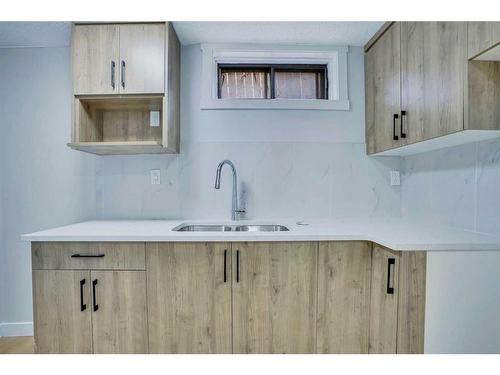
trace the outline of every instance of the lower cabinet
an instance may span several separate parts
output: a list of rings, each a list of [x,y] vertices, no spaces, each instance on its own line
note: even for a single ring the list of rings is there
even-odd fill
[[[148,243],[146,247],[148,276],[147,289],[149,304],[149,349],[151,353],[232,353],[231,281],[231,243],[162,243]]]
[[[317,290],[317,242],[249,242],[247,243],[233,243],[233,353],[314,353],[316,348],[316,312]]]
[[[36,351],[40,353],[405,353],[423,353],[425,307],[426,251],[397,252],[366,241],[344,241],[322,242],[307,241],[303,242],[185,243],[33,243],[33,262],[34,320]]]

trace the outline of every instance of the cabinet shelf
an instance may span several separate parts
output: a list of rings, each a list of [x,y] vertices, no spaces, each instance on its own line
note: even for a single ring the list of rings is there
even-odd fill
[[[176,151],[163,146],[160,142],[154,141],[126,141],[124,142],[84,142],[68,143],[67,145],[72,149],[99,155],[125,155],[144,154],[177,153]]]

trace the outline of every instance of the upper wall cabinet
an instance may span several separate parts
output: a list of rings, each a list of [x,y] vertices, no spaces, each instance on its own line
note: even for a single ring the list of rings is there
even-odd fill
[[[487,132],[483,130],[500,130],[500,122],[492,123],[491,118],[499,104],[498,85],[499,78],[494,66],[471,66],[466,56],[470,56],[471,30],[465,22],[396,22],[386,24],[365,47],[366,117],[366,133],[367,153],[381,155],[407,155],[478,140],[500,136],[499,132]],[[488,38],[491,44],[493,30]],[[489,103],[489,108],[485,108],[484,103]]]
[[[468,58],[473,58],[490,49],[500,43],[500,22],[468,22]]]
[[[170,23],[124,23],[122,24],[76,24],[73,29],[72,44],[73,90],[74,94],[72,140],[68,145],[74,149],[102,155],[113,154],[179,153],[180,91],[180,44],[175,32]]]
[[[164,93],[165,53],[165,24],[123,24],[121,25],[75,25],[73,39],[73,61],[74,95],[127,94],[155,94]]]

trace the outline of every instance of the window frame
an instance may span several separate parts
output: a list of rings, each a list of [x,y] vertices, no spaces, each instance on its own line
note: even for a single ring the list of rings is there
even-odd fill
[[[201,109],[284,109],[329,110],[350,110],[350,103],[348,97],[347,66],[347,59],[348,47],[284,45],[239,45],[217,44],[201,44],[203,60],[202,75]],[[327,70],[327,99],[306,99],[276,98],[272,99],[252,98],[219,99],[219,65],[231,65],[229,64],[254,66],[261,65],[287,65],[291,66],[298,65],[325,65]]]
[[[276,87],[275,72],[306,72],[310,71],[315,72],[322,72],[325,81],[323,82],[325,90],[323,94],[325,98],[317,98],[313,100],[328,100],[328,66],[325,64],[235,64],[219,63],[217,66],[217,82],[218,86],[217,95],[217,99],[221,99],[220,84],[221,71],[224,69],[247,70],[250,72],[255,71],[262,71],[266,72],[269,71],[270,77],[269,82],[270,80],[270,98],[258,98],[262,100],[282,99],[275,96]],[[250,99],[248,98],[234,98],[240,100]],[[309,99],[293,98],[296,100],[307,100]]]

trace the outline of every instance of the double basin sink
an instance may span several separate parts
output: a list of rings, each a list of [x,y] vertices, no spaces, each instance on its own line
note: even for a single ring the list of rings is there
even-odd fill
[[[286,226],[274,224],[253,224],[237,225],[215,224],[183,224],[173,229],[174,231],[185,232],[277,232],[290,231]]]

